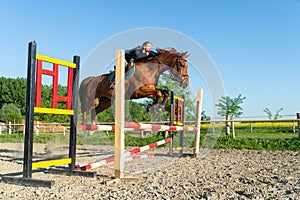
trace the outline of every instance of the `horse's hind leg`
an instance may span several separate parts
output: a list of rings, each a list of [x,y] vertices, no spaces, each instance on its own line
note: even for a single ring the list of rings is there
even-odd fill
[[[86,117],[86,113],[88,112],[85,111],[83,112],[82,113],[82,124],[86,124],[87,122]]]

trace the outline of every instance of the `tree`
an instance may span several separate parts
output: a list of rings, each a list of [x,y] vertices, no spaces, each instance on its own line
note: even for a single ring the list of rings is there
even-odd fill
[[[150,114],[146,112],[146,110],[143,104],[133,101],[128,101],[126,102],[125,117],[125,121],[142,122],[150,121]],[[113,106],[105,110],[97,115],[96,118],[98,122],[114,122],[114,104]]]
[[[271,112],[268,108],[266,108],[263,110],[267,115],[269,120],[270,119],[277,119],[282,117],[283,116],[279,115],[279,111],[280,112],[284,109],[282,108],[281,108],[278,110],[276,112],[274,116],[274,118]]]
[[[234,98],[230,98],[229,96],[221,97],[219,100],[220,103],[216,104],[216,107],[217,105],[219,111],[218,112],[219,115],[227,117],[226,118],[226,120],[232,120],[234,116],[235,117],[240,117],[243,113],[242,111],[242,107],[240,106],[246,98],[247,97],[242,97],[241,93],[238,97]],[[226,123],[226,134],[228,135],[230,134],[230,130],[229,123]],[[232,128],[233,138],[235,138],[234,129],[234,124],[232,121]]]
[[[0,117],[1,119],[9,122],[9,121],[20,120],[21,120],[22,117],[20,109],[13,104],[11,103],[9,104],[4,104],[1,109],[0,112]]]
[[[247,97],[242,97],[241,93],[238,97],[234,98],[233,99],[228,96],[222,97],[219,100],[220,103],[216,104],[216,105],[218,108],[218,114],[222,116],[229,116],[230,119],[233,119],[233,117],[239,117],[243,114],[242,109],[242,107],[240,106],[246,98]]]
[[[8,104],[12,103],[13,104],[20,109],[22,115],[26,115],[26,79],[24,78],[12,78],[0,77],[0,107],[1,109],[4,104]]]
[[[201,120],[212,120],[210,119],[212,118],[205,114],[205,111],[204,111],[202,111],[201,114]]]

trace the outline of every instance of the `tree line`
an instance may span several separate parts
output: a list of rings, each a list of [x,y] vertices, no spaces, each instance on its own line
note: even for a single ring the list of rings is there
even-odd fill
[[[25,119],[26,111],[26,98],[27,78],[14,78],[0,77],[0,119],[3,121],[19,121]],[[61,115],[35,114],[34,119],[40,121],[55,122],[64,123],[69,121],[68,116]],[[46,85],[42,85],[42,107],[51,107],[52,101],[52,86]],[[60,85],[58,87],[58,95],[62,96],[66,96],[67,87]],[[58,104],[58,108],[64,108],[64,103],[60,102]]]

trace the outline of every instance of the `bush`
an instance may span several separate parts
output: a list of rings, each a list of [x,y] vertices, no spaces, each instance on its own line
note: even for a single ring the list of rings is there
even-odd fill
[[[9,104],[4,104],[1,109],[0,112],[0,118],[3,120],[8,121],[12,121],[17,120],[17,121],[21,120],[22,117],[20,109],[13,104],[11,103]]]

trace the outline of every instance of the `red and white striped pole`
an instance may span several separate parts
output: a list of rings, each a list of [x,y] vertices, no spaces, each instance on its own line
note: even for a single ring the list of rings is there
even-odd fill
[[[164,144],[172,141],[172,138],[168,138],[163,140],[162,140],[145,146],[134,149],[128,152],[124,153],[124,157],[128,157],[135,154],[151,149]],[[85,171],[97,168],[110,163],[114,162],[115,158],[116,157],[112,156],[105,159],[92,163],[76,168],[75,170],[80,171]]]
[[[155,124],[150,124],[131,122],[126,122],[125,125],[125,129],[128,131],[144,131],[142,130],[151,131],[192,131],[196,132],[197,131],[197,127],[192,127],[172,126]],[[93,125],[81,124],[80,126],[81,130],[101,131],[115,131],[115,126],[103,125]]]

